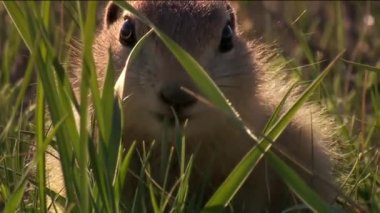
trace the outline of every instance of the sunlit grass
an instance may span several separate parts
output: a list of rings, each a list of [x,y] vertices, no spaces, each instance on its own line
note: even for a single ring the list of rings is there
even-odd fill
[[[183,145],[178,159],[172,158],[173,148],[168,153],[167,162],[178,160],[180,165],[179,178],[175,186],[167,186],[168,167],[164,169],[162,188],[150,176],[150,167],[149,162],[151,146],[144,146],[143,153],[136,152],[134,143],[127,151],[121,144],[123,114],[121,104],[113,89],[116,78],[113,74],[113,66],[109,64],[103,91],[99,90],[91,48],[96,26],[97,3],[68,2],[63,4],[29,2],[25,3],[5,2],[0,6],[0,12],[8,18],[0,21],[3,26],[7,26],[5,31],[0,33],[1,60],[0,87],[0,203],[5,203],[5,212],[24,211],[35,209],[44,212],[52,208],[49,199],[61,198],[55,201],[64,208],[75,211],[84,212],[94,211],[119,212],[123,210],[138,212],[149,209],[159,212],[170,210],[183,212],[186,207],[189,192],[188,181],[192,165],[192,156],[187,156]],[[367,64],[346,53],[342,59],[340,53],[345,49],[344,22],[340,3],[336,3],[330,11],[336,12],[334,22],[322,37],[322,43],[333,39],[337,45],[328,53],[334,58],[338,56],[326,69],[327,64],[321,64],[310,44],[303,28],[310,26],[307,30],[312,31],[316,30],[317,22],[312,22],[308,25],[302,22],[306,13],[301,15],[291,28],[299,45],[298,49],[301,53],[292,63],[298,75],[302,76],[301,59],[302,54],[313,71],[311,85],[289,111],[279,118],[277,117],[267,126],[266,139],[275,139],[287,125],[294,114],[320,85],[319,95],[332,114],[337,114],[339,128],[348,153],[344,153],[353,166],[346,183],[350,183],[348,196],[364,208],[380,212],[380,198],[379,155],[378,148],[380,114],[379,71],[375,64]],[[144,19],[153,29],[178,59],[209,101],[231,116],[238,128],[246,129],[245,124],[238,118],[229,104],[201,67],[148,20]],[[262,149],[252,149],[230,176],[209,200],[205,207],[204,211],[215,211],[228,204],[245,179],[262,157],[262,150],[266,150],[271,146],[267,141],[252,135],[252,140],[261,141]],[[322,212],[334,210],[320,199],[310,188],[303,184],[290,168],[269,150],[267,153],[269,162],[296,193],[310,208]],[[82,81],[80,85],[81,100],[76,100],[66,74],[68,53],[64,41],[69,43],[76,27],[83,46]],[[46,188],[44,152],[51,144],[59,153],[64,175],[66,196],[62,197]],[[128,170],[133,165],[132,156],[136,157],[145,163],[137,175],[141,176],[134,199],[129,203],[122,203],[123,190]],[[23,42],[31,55],[28,59],[24,77],[18,84],[11,84],[12,63],[16,58]],[[58,20],[54,19],[53,8],[65,9],[71,14],[65,14],[67,31],[63,31]],[[36,103],[30,107],[24,102],[27,92],[30,88],[37,88],[37,96],[32,98]],[[357,71],[352,77],[351,90],[347,89],[345,71],[348,67]],[[92,119],[88,107],[91,103],[94,107],[94,119],[97,125],[97,130],[90,128],[88,121]],[[33,72],[37,73],[37,86],[29,87]],[[186,139],[179,135],[177,144],[185,143]],[[80,115],[80,123],[75,122],[75,112]],[[92,96],[92,103],[88,102],[87,95]],[[36,155],[31,155],[30,150],[35,150]],[[132,10],[127,4],[119,4]],[[331,68],[333,72],[325,76]],[[79,102],[81,106],[72,108]],[[134,51],[140,48],[137,44]],[[325,83],[321,82],[326,76]]]

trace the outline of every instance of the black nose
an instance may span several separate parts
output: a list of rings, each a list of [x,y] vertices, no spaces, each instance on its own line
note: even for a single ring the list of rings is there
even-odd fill
[[[161,99],[164,103],[174,107],[175,110],[179,110],[190,106],[196,103],[197,99],[184,91],[181,88],[182,85],[175,83],[171,83],[173,84],[168,84],[162,87],[159,94]]]

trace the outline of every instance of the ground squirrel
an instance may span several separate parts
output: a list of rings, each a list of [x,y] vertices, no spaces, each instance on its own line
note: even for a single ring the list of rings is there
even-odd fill
[[[217,188],[249,149],[254,145],[242,131],[235,127],[223,113],[201,102],[181,89],[182,86],[199,94],[199,91],[174,56],[155,35],[151,35],[127,71],[125,78],[124,96],[130,96],[124,103],[124,141],[127,147],[133,140],[149,142],[155,140],[159,143],[162,135],[162,120],[173,121],[174,117],[171,108],[175,110],[181,123],[187,122],[183,130],[186,140],[187,152],[194,153],[195,159],[190,187],[203,180],[205,171],[210,172],[207,186],[211,193]],[[286,80],[282,71],[274,73],[267,64],[271,54],[266,47],[258,42],[244,40],[237,25],[234,12],[227,2],[221,1],[175,1],[132,1],[131,5],[144,14],[160,29],[192,55],[205,69],[222,91],[240,115],[242,119],[255,134],[259,135],[274,110],[291,86],[291,81]],[[275,143],[275,149],[326,201],[332,201],[337,192],[326,182],[334,183],[331,147],[333,147],[331,119],[324,116],[321,108],[311,103],[301,109],[282,135]],[[105,8],[103,26],[96,38],[93,51],[99,79],[101,84],[105,75],[110,48],[112,61],[118,76],[124,67],[128,56],[135,43],[150,29],[133,15],[112,3]],[[275,211],[286,207],[284,200],[290,197],[289,189],[263,160],[255,169],[233,201],[234,209],[246,212],[270,210]],[[311,175],[291,162],[297,162],[317,175]],[[287,101],[285,108],[295,100],[296,90]],[[174,127],[169,124],[169,138],[173,137]],[[73,78],[73,82],[77,82],[81,74],[77,73]],[[80,68],[73,70],[75,74]]]

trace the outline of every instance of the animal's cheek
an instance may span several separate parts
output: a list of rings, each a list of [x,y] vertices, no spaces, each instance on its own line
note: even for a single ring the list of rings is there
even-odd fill
[[[125,67],[130,53],[130,50],[126,48],[124,48],[119,45],[118,45],[112,49],[111,54],[113,65],[113,69],[114,69],[116,73],[120,74]]]

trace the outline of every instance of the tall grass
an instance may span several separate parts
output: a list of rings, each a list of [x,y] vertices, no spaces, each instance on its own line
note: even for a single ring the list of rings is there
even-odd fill
[[[0,153],[0,201],[5,203],[4,212],[25,211],[36,209],[43,212],[61,207],[74,212],[118,212],[126,210],[136,212],[151,210],[155,212],[170,211],[184,211],[188,200],[188,181],[191,174],[192,156],[186,156],[185,146],[186,138],[178,133],[177,142],[180,151],[178,159],[180,164],[179,179],[175,186],[166,186],[168,175],[168,168],[163,169],[164,183],[162,189],[150,176],[149,158],[152,146],[145,145],[142,153],[137,152],[134,144],[127,150],[121,145],[123,124],[122,100],[115,96],[114,84],[115,80],[112,64],[108,65],[103,91],[99,90],[91,47],[94,38],[96,26],[97,2],[68,2],[64,3],[40,2],[3,2],[2,10],[6,9],[8,22],[3,19],[7,27],[0,40],[1,44],[0,107]],[[273,116],[273,121],[268,124],[265,138],[259,138],[251,134],[222,94],[199,64],[148,20],[127,4],[117,3],[122,7],[126,8],[140,17],[152,30],[145,37],[155,33],[172,52],[204,94],[209,101],[229,115],[236,125],[251,135],[252,141],[257,141],[259,145],[250,150],[226,180],[209,200],[203,210],[207,212],[215,212],[228,205],[236,192],[262,157],[265,152],[272,167],[276,170],[295,193],[310,208],[321,213],[336,210],[325,203],[298,177],[294,171],[271,152],[269,140],[275,140],[285,128],[295,113],[317,88],[322,85],[320,93],[332,112],[337,112],[341,106],[335,99],[343,96],[342,90],[344,74],[338,72],[346,67],[342,65],[355,67],[359,70],[354,79],[360,92],[354,91],[353,98],[344,98],[347,103],[343,110],[345,114],[341,116],[341,130],[352,152],[346,154],[354,166],[350,174],[355,183],[348,195],[365,208],[375,211],[380,211],[379,201],[380,179],[378,171],[379,153],[374,140],[378,137],[379,108],[378,67],[356,61],[356,57],[339,61],[345,48],[342,14],[336,13],[337,37],[337,51],[331,51],[334,60],[319,73],[320,68],[317,57],[313,52],[304,33],[295,25],[291,28],[300,44],[299,49],[306,55],[307,63],[312,65],[314,72],[313,81],[290,110],[281,117]],[[80,100],[76,100],[67,75],[68,53],[63,41],[70,42],[75,28],[79,29],[78,36],[83,44],[82,69],[82,81],[80,85]],[[50,145],[59,152],[65,183],[65,196],[49,189],[46,178],[45,153]],[[138,156],[144,165],[138,175],[141,179],[137,185],[134,199],[128,203],[122,203],[123,188],[136,186],[125,186],[128,171],[133,164],[132,155]],[[24,76],[19,84],[11,84],[12,62],[17,56],[23,42],[30,54]],[[25,109],[28,105],[23,102],[34,71],[37,76],[35,105]],[[60,26],[52,13],[57,8],[70,12],[65,15],[65,26]],[[359,133],[353,128],[356,119],[348,120],[346,115],[355,115],[359,111],[358,116],[363,120],[358,138],[354,137]],[[128,60],[133,60],[133,56],[145,42],[143,38],[135,47]],[[170,162],[175,160],[172,148],[166,160]],[[327,80],[329,85],[322,82],[330,70],[334,71]],[[358,93],[361,97],[359,106],[356,102]],[[79,122],[75,122],[75,113],[80,116]],[[88,109],[90,104],[94,105],[92,114]],[[90,120],[96,124],[96,128],[88,124]],[[340,3],[334,9],[341,11]],[[122,88],[119,81],[116,88]],[[30,150],[34,150],[35,154],[30,155]],[[91,104],[88,100],[87,96],[91,96]],[[302,64],[295,60],[294,65]],[[366,110],[369,104],[372,110]],[[69,30],[60,32],[64,28]]]

